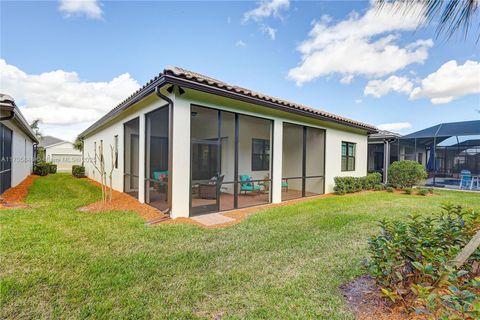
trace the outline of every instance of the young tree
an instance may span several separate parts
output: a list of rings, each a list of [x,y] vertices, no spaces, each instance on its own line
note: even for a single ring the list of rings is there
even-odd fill
[[[41,122],[40,119],[36,119],[30,124],[30,128],[34,131],[35,136],[40,140],[43,136],[41,132],[40,133],[40,128],[39,126]]]

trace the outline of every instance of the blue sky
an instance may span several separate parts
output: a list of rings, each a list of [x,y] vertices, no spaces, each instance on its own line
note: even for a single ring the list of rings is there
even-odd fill
[[[99,1],[89,0],[81,3],[68,1],[28,2],[1,2],[1,91],[13,95],[29,120],[40,117],[44,133],[70,139],[163,69],[167,65],[181,66],[221,80],[341,115],[404,133],[415,131],[438,123],[476,119],[480,119],[480,79],[479,48],[474,34],[466,39],[457,36],[449,40],[435,38],[435,26],[420,26],[419,18],[405,17],[392,18],[392,12],[378,12],[370,2],[353,1],[297,2],[285,0],[274,0],[259,2],[155,2]]]

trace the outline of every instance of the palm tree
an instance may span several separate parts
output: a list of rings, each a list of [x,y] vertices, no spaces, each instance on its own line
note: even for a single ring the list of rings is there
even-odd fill
[[[35,135],[39,140],[43,138],[43,136],[41,132],[40,131],[39,124],[40,126],[40,119],[35,119],[30,125],[31,129],[33,130]]]
[[[428,23],[438,23],[436,31],[437,37],[440,35],[445,35],[447,39],[454,35],[457,32],[463,31],[463,36],[466,38],[472,26],[476,26],[477,42],[480,38],[480,20],[478,18],[480,4],[480,0],[377,0],[381,7],[386,3],[392,2],[398,4],[398,8],[403,8],[403,14],[410,14],[408,8],[419,3],[424,5],[424,9],[421,13]]]

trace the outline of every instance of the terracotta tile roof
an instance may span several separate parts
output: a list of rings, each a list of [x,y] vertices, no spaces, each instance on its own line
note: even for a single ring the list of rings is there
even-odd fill
[[[377,132],[377,128],[371,125],[340,116],[300,104],[277,98],[238,86],[228,84],[222,81],[191,71],[178,67],[167,66],[164,71],[156,76],[136,91],[79,135],[80,137],[84,137],[89,133],[97,128],[107,122],[117,114],[129,107],[145,94],[148,94],[154,91],[154,87],[161,83],[169,82],[169,79],[176,80],[184,80],[213,88],[224,90],[240,95],[256,99],[265,101],[273,105],[278,105],[288,109],[304,112],[307,116],[309,114],[337,122],[348,126],[352,126],[366,130],[371,133]]]
[[[171,75],[211,86],[217,87],[221,89],[225,89],[229,91],[278,104],[284,106],[303,111],[335,120],[367,129],[373,131],[377,131],[376,127],[371,125],[333,114],[328,112],[313,108],[300,104],[281,99],[267,95],[251,90],[242,87],[231,85],[216,79],[194,72],[178,67],[166,67],[163,74]]]

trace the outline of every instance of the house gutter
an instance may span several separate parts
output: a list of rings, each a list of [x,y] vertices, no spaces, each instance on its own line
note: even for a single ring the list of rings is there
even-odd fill
[[[6,105],[2,103],[2,109],[5,110],[9,111],[11,113],[8,116],[0,117],[0,121],[4,121],[11,120],[15,117],[15,108],[14,106]]]
[[[173,181],[172,177],[173,159],[173,121],[174,103],[172,99],[160,92],[162,88],[168,83],[164,82],[159,85],[155,87],[155,94],[161,99],[168,103],[168,112],[169,116],[168,123],[169,132],[168,137],[168,171],[169,169],[168,176],[167,195],[167,199],[168,207],[167,212],[170,213],[172,206],[172,191]]]

